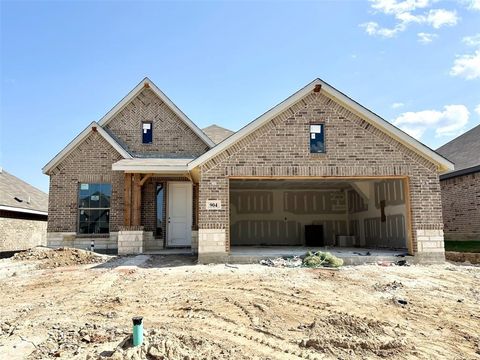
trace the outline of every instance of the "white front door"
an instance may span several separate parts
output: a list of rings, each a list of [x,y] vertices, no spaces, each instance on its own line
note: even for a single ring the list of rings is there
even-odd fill
[[[192,208],[192,183],[188,182],[168,182],[168,207],[167,220],[168,224],[167,235],[167,246],[184,247],[191,246]]]

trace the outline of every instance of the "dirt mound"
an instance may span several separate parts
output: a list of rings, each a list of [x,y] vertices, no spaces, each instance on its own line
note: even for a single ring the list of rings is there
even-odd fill
[[[144,341],[142,345],[138,347],[132,347],[132,343],[131,336],[126,337],[117,347],[112,353],[108,354],[110,359],[165,359],[174,360],[197,359],[250,359],[241,353],[245,350],[231,344],[227,346],[223,343],[217,343],[201,336],[192,336],[186,332],[174,332],[166,328],[154,329],[145,334]]]
[[[105,262],[110,257],[98,254],[88,251],[71,248],[61,248],[53,249],[37,247],[15,254],[12,259],[18,261],[39,261],[38,267],[43,269],[64,266],[80,265]]]
[[[362,318],[344,313],[334,313],[321,317],[317,317],[314,322],[309,325],[305,326],[307,338],[300,341],[299,346],[307,348],[312,348],[318,351],[338,356],[342,353],[345,355],[366,356],[372,356],[372,354],[381,357],[391,356],[401,352],[405,353],[406,347],[406,341],[402,339],[406,336],[396,326],[366,318]]]

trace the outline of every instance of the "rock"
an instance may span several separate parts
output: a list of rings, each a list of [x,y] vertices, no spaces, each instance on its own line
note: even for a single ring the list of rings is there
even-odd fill
[[[154,359],[162,359],[163,357],[162,352],[155,346],[151,346],[148,351],[148,355],[152,357]]]
[[[407,305],[408,303],[408,301],[403,299],[397,299],[397,303],[401,305]]]
[[[91,339],[89,335],[84,335],[86,336],[82,337],[82,341],[89,343],[91,342]]]
[[[254,303],[253,305],[262,311],[265,312],[268,310],[268,307],[265,305],[261,303]]]

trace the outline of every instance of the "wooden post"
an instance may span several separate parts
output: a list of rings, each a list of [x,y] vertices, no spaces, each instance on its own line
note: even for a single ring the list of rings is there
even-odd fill
[[[411,196],[408,176],[403,179],[404,197],[405,201],[406,219],[406,224],[407,246],[407,250],[410,255],[414,255],[413,237],[414,237],[412,221],[411,197]]]
[[[125,190],[124,209],[124,225],[127,226],[131,226],[132,221],[131,217],[132,211],[132,174],[129,173],[125,173],[125,182],[124,186]]]
[[[134,174],[133,177],[134,181],[133,182],[133,208],[132,225],[135,226],[140,226],[141,220],[141,174]]]

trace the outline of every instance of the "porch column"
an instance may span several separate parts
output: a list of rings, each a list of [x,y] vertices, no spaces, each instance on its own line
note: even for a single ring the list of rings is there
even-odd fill
[[[131,226],[132,224],[132,217],[131,219],[132,211],[132,174],[128,173],[125,173],[125,182],[124,209],[124,225],[127,226]]]
[[[141,174],[134,174],[133,177],[133,207],[132,226],[140,226],[141,224],[141,191],[142,185],[141,180]]]

